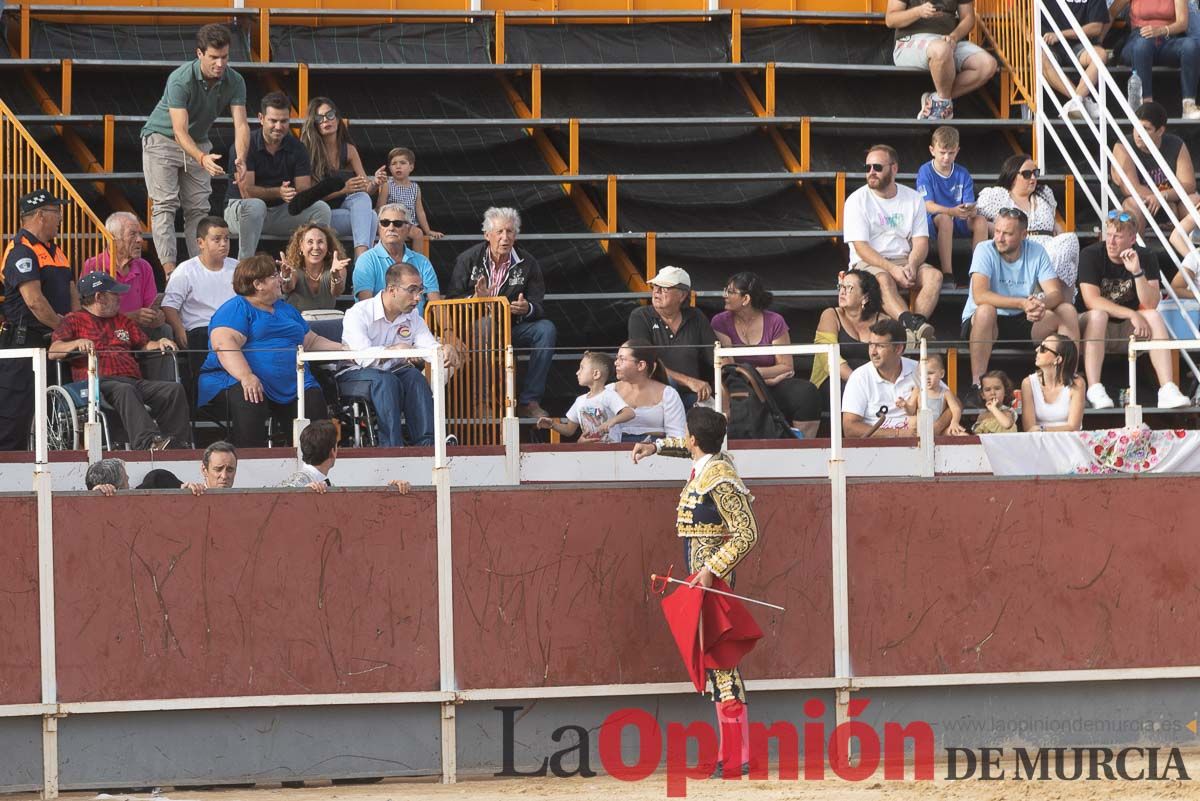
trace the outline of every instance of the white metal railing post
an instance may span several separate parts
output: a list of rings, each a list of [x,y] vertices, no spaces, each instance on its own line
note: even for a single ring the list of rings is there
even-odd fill
[[[307,354],[302,345],[297,348],[296,368],[297,372],[297,407],[296,418],[293,424],[293,441],[296,452],[297,467],[302,466],[303,462],[301,454],[300,435],[309,422],[306,416],[305,389],[306,377],[306,360],[312,354]]]
[[[87,418],[84,428],[84,443],[89,463],[94,463],[102,459],[103,438],[99,419],[100,393],[98,367],[98,356],[93,348],[87,354]]]
[[[1125,424],[1128,429],[1140,426],[1143,420],[1142,409],[1137,396],[1136,367],[1138,352],[1135,347],[1136,339],[1132,334],[1129,339],[1130,345],[1128,351],[1128,393],[1125,408]]]
[[[847,678],[851,676],[849,637],[848,593],[848,570],[847,493],[846,470],[843,449],[843,431],[841,417],[841,405],[842,385],[840,373],[840,346],[834,342],[828,346],[830,398],[830,447],[829,470],[831,498],[831,535],[833,631],[834,669],[836,678]]]
[[[1034,117],[1034,144],[1037,165],[1042,174],[1045,174],[1046,159],[1045,154],[1045,112],[1047,108],[1043,101],[1043,93],[1051,90],[1047,87],[1043,74],[1042,37],[1042,15],[1039,11],[1040,2],[1035,2],[1030,5],[1032,18],[1031,23],[1034,48],[1034,89],[1033,93],[1035,108],[1031,109]]]
[[[44,705],[57,705],[55,591],[53,533],[52,476],[48,464],[48,378],[47,351],[29,348],[28,353],[32,361],[34,380],[34,439],[35,467],[33,477],[33,489],[36,494],[38,537],[39,617],[41,700]],[[43,777],[41,795],[45,799],[56,799],[59,794],[59,768],[57,726],[57,713],[42,713],[42,728]],[[6,355],[14,356],[20,351],[8,351]]]
[[[438,618],[439,642],[439,687],[444,693],[456,690],[454,662],[452,515],[451,510],[451,480],[446,448],[447,427],[446,402],[447,373],[444,363],[444,346],[438,345],[430,362],[434,407],[434,453],[432,478],[436,494]],[[442,783],[455,783],[457,778],[456,743],[456,704],[452,699],[440,704]]]
[[[935,474],[934,427],[932,411],[929,407],[928,387],[927,342],[924,338],[920,340],[919,382],[919,393],[920,403],[917,415],[920,458],[921,477],[931,477]]]
[[[713,347],[714,392],[713,395],[715,410],[724,415],[725,413],[725,401],[722,374],[722,364],[723,358],[720,352],[721,348],[720,341],[715,341]],[[722,445],[723,450],[728,449],[728,430]]]
[[[520,484],[520,458],[519,421],[515,415],[515,357],[513,349],[510,344],[505,351],[505,408],[501,424],[501,429],[505,450],[505,477],[508,484],[515,485]]]

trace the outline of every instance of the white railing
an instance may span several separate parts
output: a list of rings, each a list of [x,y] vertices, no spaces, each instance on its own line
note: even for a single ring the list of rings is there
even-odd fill
[[[434,439],[433,482],[436,492],[438,616],[439,640],[439,690],[451,698],[456,689],[454,649],[451,490],[451,482],[446,452],[446,368],[443,362],[444,347],[440,344],[432,348],[412,348],[396,351],[374,348],[361,351],[306,351],[302,346],[296,350],[297,384],[297,418],[294,424],[294,440],[300,462],[300,434],[309,422],[305,416],[305,394],[306,364],[312,362],[351,362],[357,359],[404,358],[425,360],[430,366],[434,416]],[[453,700],[442,700],[441,737],[442,783],[455,783],[457,778],[455,713],[456,707]]]
[[[1037,72],[1038,98],[1048,98],[1050,105],[1038,105],[1043,110],[1053,107],[1061,118],[1064,104],[1044,79],[1041,66],[1049,65],[1064,86],[1073,87],[1082,79],[1100,108],[1100,120],[1098,124],[1085,114],[1083,121],[1065,126],[1099,186],[1101,197],[1097,199],[1084,179],[1076,183],[1096,213],[1103,231],[1109,209],[1121,210],[1122,201],[1109,184],[1109,172],[1115,170],[1151,230],[1163,246],[1195,297],[1200,298],[1200,289],[1182,263],[1170,240],[1134,187],[1132,177],[1114,159],[1111,164],[1107,143],[1110,133],[1122,144],[1141,178],[1175,229],[1180,226],[1180,221],[1150,176],[1133,140],[1142,130],[1136,114],[1105,64],[1095,61],[1098,81],[1094,85],[1070,46],[1063,48],[1079,78],[1073,81],[1056,60],[1050,46],[1042,40],[1044,25],[1063,42],[1063,30],[1047,12],[1045,6],[1056,3],[1080,43],[1090,41],[1064,0],[1039,0],[1035,17],[1034,35],[1039,65]],[[1076,163],[1061,137],[1047,122],[1045,113],[1038,113],[1035,118],[1035,140],[1039,167],[1045,172],[1044,136],[1048,133],[1072,172],[1083,179],[1087,175]],[[1168,165],[1158,147],[1146,140],[1146,153],[1167,178],[1172,190],[1187,208],[1188,215],[1200,231],[1200,211],[1190,201],[1175,172],[1175,165]],[[1181,315],[1193,337],[1200,340],[1200,329],[1187,313]],[[1169,281],[1160,280],[1161,288],[1178,304],[1179,298]],[[1181,355],[1199,381],[1200,369],[1185,350]],[[1115,117],[1108,109],[1110,94],[1120,110],[1120,117]],[[1136,136],[1127,136],[1121,128],[1121,122],[1131,125]],[[1092,136],[1086,143],[1080,132],[1081,126]],[[1196,252],[1188,237],[1189,252]],[[1093,156],[1093,151],[1099,154],[1099,163]]]
[[[359,359],[385,360],[392,359],[423,359],[431,366],[431,376],[430,385],[433,396],[434,424],[434,469],[446,466],[446,368],[443,362],[444,347],[439,345],[433,348],[411,348],[398,351],[375,348],[359,351],[344,350],[324,351],[310,351],[299,346],[296,353],[297,395],[297,410],[293,430],[297,459],[300,459],[299,442],[300,434],[310,421],[306,418],[305,397],[306,364],[312,362],[353,362]]]
[[[1140,341],[1130,336],[1128,351],[1128,366],[1129,384],[1127,404],[1125,410],[1127,427],[1136,427],[1142,424],[1142,406],[1138,403],[1136,373],[1136,361],[1140,352],[1164,351],[1178,351],[1185,356],[1188,350],[1200,350],[1200,337],[1188,340],[1174,340]]]

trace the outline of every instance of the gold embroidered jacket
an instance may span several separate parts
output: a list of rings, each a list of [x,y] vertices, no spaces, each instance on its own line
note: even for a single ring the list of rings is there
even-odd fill
[[[693,549],[708,553],[703,563],[718,577],[726,578],[758,542],[757,524],[751,506],[752,496],[738,475],[728,455],[722,452],[713,455],[697,475],[690,479],[682,490],[677,510],[677,535],[686,538],[702,538],[711,548],[696,548],[701,542],[693,542]],[[681,437],[656,440],[657,451],[663,456],[691,457]],[[700,566],[689,566],[694,571]]]

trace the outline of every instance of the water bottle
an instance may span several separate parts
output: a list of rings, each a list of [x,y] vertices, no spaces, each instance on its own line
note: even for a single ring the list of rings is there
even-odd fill
[[[1136,112],[1142,103],[1142,82],[1135,70],[1131,76],[1127,85],[1127,96],[1128,102],[1132,110]]]

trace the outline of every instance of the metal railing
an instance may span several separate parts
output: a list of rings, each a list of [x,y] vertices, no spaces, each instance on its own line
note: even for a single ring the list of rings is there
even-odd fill
[[[1046,124],[1045,114],[1035,115],[1035,138],[1039,168],[1045,167],[1045,149],[1041,144],[1047,132],[1072,172],[1082,177],[1093,178],[1099,187],[1100,197],[1096,197],[1086,180],[1076,181],[1103,226],[1109,209],[1121,209],[1122,201],[1109,183],[1110,172],[1129,192],[1129,199],[1134,201],[1148,229],[1158,240],[1195,297],[1200,297],[1200,288],[1182,262],[1171,241],[1171,234],[1164,230],[1138,192],[1133,177],[1113,158],[1107,143],[1114,137],[1131,157],[1130,161],[1174,231],[1180,227],[1180,220],[1152,178],[1145,160],[1149,159],[1161,172],[1199,230],[1200,214],[1176,175],[1175,165],[1168,165],[1159,149],[1146,137],[1142,156],[1133,140],[1144,135],[1134,110],[1105,65],[1097,62],[1097,81],[1092,83],[1075,53],[1069,48],[1063,49],[1079,79],[1072,80],[1055,58],[1055,54],[1040,36],[1044,26],[1061,40],[1064,31],[1040,5],[1034,27],[1038,66],[1052,69],[1064,86],[1072,87],[1081,79],[1101,110],[1098,123],[1086,117],[1076,124],[1067,124],[1066,129],[1088,169],[1081,169],[1056,129]],[[1050,101],[1043,109],[1063,115],[1064,103],[1048,85],[1040,68],[1037,77],[1039,96],[1044,93]],[[1089,41],[1083,29],[1062,0],[1045,0],[1045,3],[1057,3],[1079,41]],[[1179,349],[1182,358],[1196,378],[1200,381],[1200,369],[1187,350]],[[1181,317],[1192,338],[1200,339],[1200,330],[1189,314]],[[1160,281],[1161,288],[1177,305],[1180,299],[1169,281]],[[1119,109],[1119,116],[1114,116],[1108,108],[1113,101]],[[1120,127],[1126,123],[1136,133],[1128,136]],[[1197,252],[1189,237],[1187,243],[1189,252]]]
[[[69,203],[62,208],[62,220],[56,242],[78,272],[86,259],[97,255],[111,247],[113,239],[102,222],[64,176],[6,103],[0,100],[0,173],[4,178],[0,185],[0,235],[12,237],[20,227],[21,222],[18,201],[21,196],[38,189],[45,189]]]
[[[451,430],[462,445],[499,445],[505,442],[505,420],[512,420],[515,429],[515,363],[512,350],[512,327],[509,303],[505,297],[491,298],[471,298],[433,301],[427,305],[424,314],[427,326],[444,344],[454,346],[463,356],[463,362],[449,377],[446,387],[446,414],[451,422]]]
[[[976,4],[979,27],[995,49],[997,57],[1010,73],[1009,102],[1026,104],[1032,113],[1038,110],[1038,73],[1034,49],[1035,0],[980,0]]]

